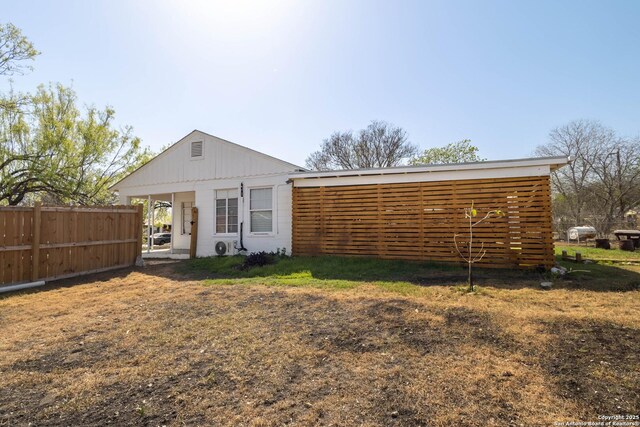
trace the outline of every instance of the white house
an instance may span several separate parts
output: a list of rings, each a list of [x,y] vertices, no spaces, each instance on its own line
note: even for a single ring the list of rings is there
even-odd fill
[[[551,219],[550,173],[570,160],[565,157],[554,157],[341,171],[311,172],[295,165],[199,131],[195,130],[112,187],[119,195],[121,204],[131,204],[135,199],[160,200],[172,203],[172,247],[165,255],[173,257],[187,257],[191,246],[192,207],[198,209],[196,256],[216,255],[216,245],[227,253],[269,251],[284,248],[295,255],[350,255],[452,262],[459,262],[458,254],[451,237],[465,230],[464,208],[472,205],[482,210],[500,209],[504,214],[499,220],[486,222],[476,231],[474,240],[485,249],[486,255],[482,260],[485,266],[528,268],[553,265],[554,259]]]
[[[228,253],[233,253],[243,246],[249,252],[282,248],[291,251],[291,184],[287,183],[289,173],[305,170],[295,165],[202,132],[194,130],[144,165],[114,185],[111,191],[117,191],[121,204],[129,204],[138,199],[172,202],[172,247],[170,252],[176,254],[188,253],[190,246],[191,222],[191,207],[198,206],[197,256],[214,255],[216,242],[226,242]]]

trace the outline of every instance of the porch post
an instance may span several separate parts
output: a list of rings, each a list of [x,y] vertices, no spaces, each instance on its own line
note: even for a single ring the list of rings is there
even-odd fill
[[[151,228],[152,232],[151,241],[151,250],[153,250],[154,244],[155,242],[153,236],[154,227],[155,219],[155,201],[153,198],[151,202],[152,203],[151,212]]]
[[[174,204],[175,200],[175,193],[171,193],[171,208],[172,212],[171,225],[171,233],[170,250],[170,254],[174,254],[174,241],[175,231],[174,233],[175,228],[174,224],[175,212]]]
[[[152,196],[148,195],[148,202],[147,206],[148,208],[147,229],[148,236],[147,243],[147,253],[150,253],[151,249],[152,229],[151,220],[152,222],[151,214],[152,216],[151,201],[151,197]]]

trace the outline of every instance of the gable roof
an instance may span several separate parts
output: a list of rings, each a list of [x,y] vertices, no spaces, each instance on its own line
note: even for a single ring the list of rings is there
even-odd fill
[[[185,138],[195,132],[198,132],[202,134],[210,137],[215,138],[220,141],[235,147],[240,148],[249,152],[255,155],[257,155],[273,160],[277,161],[300,170],[304,171],[308,170],[299,166],[285,161],[275,157],[253,149],[244,146],[224,139],[216,136],[196,129],[189,134]]]
[[[218,137],[214,135],[195,129],[162,151],[151,159],[117,182],[108,188],[112,191],[117,191],[119,186],[145,172],[151,167],[157,164],[160,160],[174,152],[180,146],[184,143],[192,139],[198,135],[214,139],[216,143],[221,144],[235,150],[245,151],[245,155],[264,160],[270,163],[279,165],[290,171],[303,171],[307,170],[299,166],[258,151],[232,142]],[[203,142],[206,146],[205,138],[203,138]]]

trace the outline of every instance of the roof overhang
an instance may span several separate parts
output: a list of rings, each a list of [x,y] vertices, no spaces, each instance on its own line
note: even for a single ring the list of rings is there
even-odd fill
[[[549,176],[553,171],[569,163],[571,158],[564,157],[550,157],[519,159],[448,164],[394,167],[390,168],[368,169],[290,173],[288,181],[292,183],[294,187],[324,187],[381,184],[478,180],[508,178],[516,178]]]
[[[339,170],[331,171],[316,171],[293,173],[289,174],[289,179],[294,180],[316,178],[349,177],[385,175],[402,175],[418,173],[441,172],[464,171],[513,168],[527,168],[539,166],[546,166],[553,171],[571,162],[572,158],[564,156],[558,156],[554,157],[545,157],[488,161],[460,163],[395,167],[366,169]]]

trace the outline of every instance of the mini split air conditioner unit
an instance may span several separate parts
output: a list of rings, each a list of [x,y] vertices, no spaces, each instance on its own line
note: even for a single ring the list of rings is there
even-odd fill
[[[237,254],[237,240],[230,241],[232,240],[218,241],[215,244],[215,252],[218,256],[222,256],[233,255]]]

